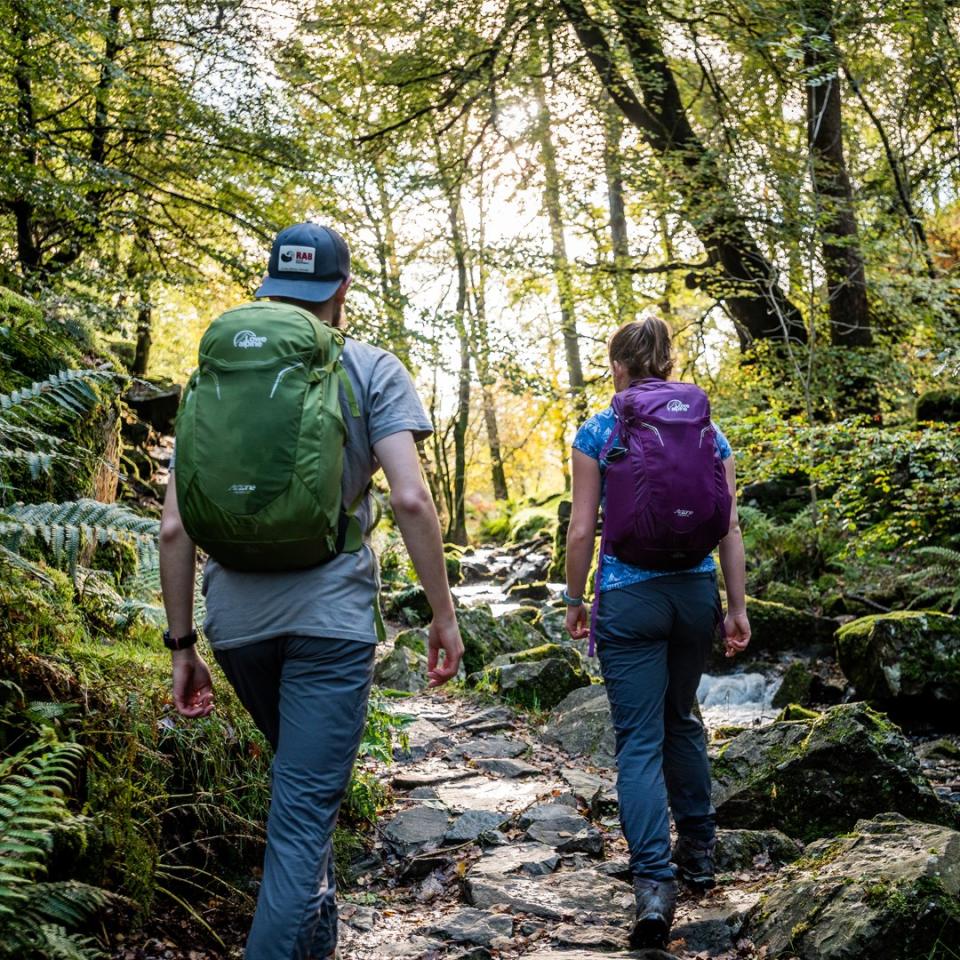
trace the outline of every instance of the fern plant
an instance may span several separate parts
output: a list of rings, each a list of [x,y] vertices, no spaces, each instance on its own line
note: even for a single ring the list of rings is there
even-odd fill
[[[922,592],[911,600],[909,606],[914,607],[926,604],[949,613],[960,609],[960,551],[942,546],[927,546],[916,550],[914,555],[930,562],[921,569],[902,574],[898,579],[904,582],[919,586]]]
[[[114,898],[107,891],[74,881],[50,882],[43,880],[55,830],[65,824],[77,826],[76,818],[70,818],[64,797],[84,753],[78,744],[56,742],[48,731],[39,742],[0,763],[0,959],[20,960],[92,960],[103,955],[91,939],[70,931]]]

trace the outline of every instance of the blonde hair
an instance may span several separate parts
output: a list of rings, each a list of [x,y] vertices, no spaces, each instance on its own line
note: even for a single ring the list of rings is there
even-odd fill
[[[657,316],[649,315],[643,319],[626,323],[615,332],[609,342],[609,360],[619,362],[628,372],[631,380],[649,378],[668,379],[673,367],[673,359],[671,349],[671,331],[666,322]]]

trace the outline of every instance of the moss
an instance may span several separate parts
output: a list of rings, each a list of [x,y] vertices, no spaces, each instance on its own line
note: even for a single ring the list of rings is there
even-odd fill
[[[817,711],[812,710],[795,703],[788,703],[780,712],[776,718],[776,722],[807,720],[812,720],[817,719],[820,715]]]
[[[784,673],[781,684],[772,700],[772,705],[776,708],[785,707],[789,704],[804,704],[808,702],[810,697],[810,690],[813,679],[813,675],[805,663],[797,661],[791,664]]]
[[[406,648],[423,655],[427,655],[427,649],[428,635],[424,630],[417,629],[403,631],[398,634],[394,642],[394,647]]]

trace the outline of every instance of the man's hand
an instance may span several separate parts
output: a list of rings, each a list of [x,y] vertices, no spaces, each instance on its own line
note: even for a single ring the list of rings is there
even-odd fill
[[[428,651],[428,669],[429,687],[437,687],[445,683],[457,674],[464,649],[456,618],[454,617],[447,619],[434,619],[429,628]],[[442,665],[438,657],[443,650]]]
[[[581,639],[587,637],[590,631],[589,612],[585,604],[571,605],[567,607],[566,612],[565,623],[566,629],[571,638],[576,639]]]
[[[211,675],[207,665],[194,648],[172,651],[173,677],[173,696],[176,709],[182,716],[194,718],[207,716],[212,712],[214,705]]]
[[[736,613],[728,613],[723,624],[724,634],[725,656],[729,658],[745,650],[748,646],[751,635],[751,629],[746,612],[738,612]]]

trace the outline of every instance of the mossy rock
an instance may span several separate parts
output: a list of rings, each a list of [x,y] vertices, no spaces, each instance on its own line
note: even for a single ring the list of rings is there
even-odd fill
[[[788,650],[803,650],[819,644],[831,643],[837,626],[836,622],[784,604],[748,597],[746,602],[752,633],[748,653],[760,654]]]
[[[960,389],[954,388],[948,388],[929,391],[919,397],[916,407],[916,419],[918,423],[927,422],[942,422],[953,423],[960,422]]]
[[[398,620],[407,626],[414,627],[422,626],[430,622],[432,618],[432,610],[427,599],[425,590],[419,585],[413,585],[394,592],[385,598],[384,611],[387,617]]]
[[[421,629],[411,629],[399,633],[394,640],[394,647],[410,649],[416,653],[427,656],[428,635],[426,631]]]
[[[807,610],[810,605],[810,597],[807,591],[801,588],[776,581],[772,581],[764,587],[764,600],[782,604],[800,610]]]
[[[566,642],[570,639],[565,627],[566,607],[554,607],[544,606],[540,611],[533,624],[549,642]]]
[[[418,692],[428,685],[426,656],[409,647],[396,645],[393,650],[377,662],[374,669],[374,681],[378,686],[392,690],[407,692]]]
[[[545,581],[540,581],[531,583],[518,583],[510,587],[507,594],[509,600],[514,601],[532,600],[535,601],[547,601],[550,597],[550,591]]]
[[[849,960],[856,957],[874,960],[905,960],[909,958],[948,958],[953,954],[947,945],[960,943],[960,834],[954,829],[911,820],[900,814],[888,812],[856,823],[850,835],[809,845],[802,859],[777,874],[747,920],[745,935],[766,947],[770,957],[795,957],[801,960]]]
[[[536,626],[540,613],[540,608],[530,605],[524,605],[512,610],[510,616],[523,621],[531,625]]]
[[[860,696],[883,705],[898,715],[929,715],[960,725],[960,620],[935,611],[897,611],[892,613],[867,616],[846,624],[836,632],[837,655],[841,668]]]
[[[717,843],[715,853],[715,865],[718,870],[725,872],[752,869],[755,858],[765,856],[770,862],[780,865],[796,861],[802,853],[801,846],[778,830],[722,830],[717,831]]]
[[[523,618],[508,614],[495,619],[487,605],[480,606],[458,612],[458,620],[464,647],[463,666],[467,674],[478,673],[498,656],[542,645],[543,635]]]
[[[475,681],[478,690],[492,693],[513,704],[541,710],[551,709],[565,699],[572,691],[591,684],[590,676],[583,670],[579,655],[575,650],[546,643],[538,648],[498,657]]]
[[[462,582],[463,577],[461,567],[460,554],[453,549],[450,545],[445,545],[444,550],[445,563],[448,581],[451,586],[455,586]]]
[[[556,531],[558,507],[563,495],[556,495],[532,504],[513,513],[510,519],[508,541],[517,544],[530,540],[542,533],[546,533],[553,537]]]
[[[781,684],[772,700],[772,706],[779,709],[790,704],[798,704],[807,705],[810,701],[810,693],[813,675],[808,666],[799,660],[790,665],[784,673]]]
[[[721,748],[713,763],[714,801],[720,826],[754,829],[779,828],[792,837],[807,840],[836,834],[850,828],[856,820],[889,810],[898,810],[928,821],[955,825],[959,812],[938,798],[924,776],[913,750],[897,726],[862,702],[836,706],[813,718],[777,722],[739,735]]]

